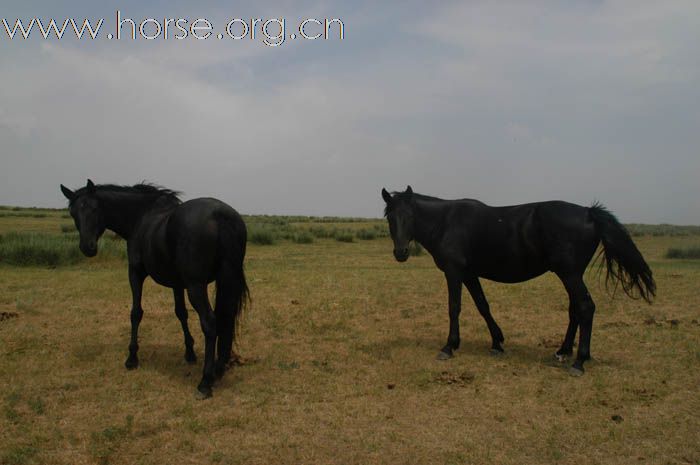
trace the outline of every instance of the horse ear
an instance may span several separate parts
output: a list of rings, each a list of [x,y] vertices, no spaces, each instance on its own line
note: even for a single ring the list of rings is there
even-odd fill
[[[391,203],[392,199],[392,198],[388,191],[384,188],[383,187],[381,193],[384,200],[387,204]]]
[[[87,191],[90,193],[94,193],[96,189],[95,188],[95,184],[91,181],[93,180],[88,179],[87,182]]]
[[[410,185],[407,185],[406,193],[409,194],[413,194],[413,191]]]
[[[68,200],[72,200],[74,196],[74,192],[62,184],[61,183],[60,187],[63,194]]]

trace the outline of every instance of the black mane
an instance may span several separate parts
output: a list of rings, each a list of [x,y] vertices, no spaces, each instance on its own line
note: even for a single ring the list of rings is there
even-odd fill
[[[177,204],[181,203],[179,196],[181,192],[165,188],[151,183],[143,182],[132,186],[108,184],[95,185],[96,192],[120,193],[127,194],[133,194],[145,196],[154,200],[162,197],[166,197],[174,203]],[[81,195],[88,191],[88,187],[84,186],[77,190],[70,204]]]

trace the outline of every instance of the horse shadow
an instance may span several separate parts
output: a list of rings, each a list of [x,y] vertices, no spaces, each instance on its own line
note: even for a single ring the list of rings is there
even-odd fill
[[[443,340],[427,336],[413,339],[400,337],[386,341],[385,344],[397,347],[419,346],[425,357],[433,358],[438,366],[448,367],[477,361],[482,362],[486,365],[490,363],[507,365],[507,369],[523,370],[537,366],[543,366],[551,368],[559,368],[563,371],[567,371],[574,360],[575,355],[563,362],[559,361],[555,356],[556,348],[510,339],[503,344],[504,352],[495,355],[491,350],[491,340],[476,338],[462,338],[459,348],[451,359],[445,360],[437,360],[436,357],[439,352]],[[592,364],[607,366],[614,368],[618,365],[615,361],[606,358],[600,359],[596,357],[591,359]]]

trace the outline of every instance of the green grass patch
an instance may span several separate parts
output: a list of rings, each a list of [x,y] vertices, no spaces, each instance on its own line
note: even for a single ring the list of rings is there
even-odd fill
[[[665,256],[670,259],[700,259],[700,245],[696,246],[692,246],[683,248],[675,247],[669,248]]]
[[[72,265],[86,258],[79,250],[79,236],[75,234],[67,234],[61,235],[41,233],[18,233],[14,232],[0,236],[0,263],[18,266],[41,266],[54,267]],[[100,255],[122,259],[126,258],[126,249],[124,240],[115,240],[108,236],[101,239],[98,245]]]
[[[624,226],[632,236],[655,236],[653,237],[669,236],[673,237],[684,236],[700,235],[700,226],[688,225],[682,225],[660,224],[656,225],[640,224],[628,224]]]
[[[110,426],[99,432],[92,432],[90,439],[91,439],[89,448],[92,456],[96,459],[98,464],[105,465],[113,463],[111,459],[121,444],[125,442],[131,433],[133,426],[133,415],[127,415],[125,426]]]
[[[327,238],[333,238],[335,234],[335,230],[333,228],[329,228],[324,226],[311,226],[308,230],[310,234],[311,234],[316,238],[322,239]]]
[[[308,244],[313,243],[315,239],[313,235],[310,233],[305,231],[303,232],[297,233],[293,238],[293,242],[300,244]]]
[[[49,216],[48,214],[44,213],[38,213],[19,211],[5,211],[0,213],[0,217],[4,217],[27,218],[45,218]]]
[[[37,448],[32,446],[15,446],[7,449],[0,458],[0,462],[4,465],[22,465],[30,463],[37,454],[39,452]]]
[[[39,233],[9,233],[0,237],[0,262],[17,266],[46,266],[53,267],[77,263],[83,257],[78,247],[78,236],[63,236]]]
[[[341,242],[350,243],[354,242],[354,236],[351,232],[345,231],[337,231],[335,235],[335,240]]]
[[[276,241],[275,235],[272,230],[262,229],[255,229],[249,232],[248,239],[251,243],[259,245],[274,245]]]
[[[376,230],[374,229],[359,229],[356,234],[358,239],[363,240],[373,240],[377,238],[378,234]]]

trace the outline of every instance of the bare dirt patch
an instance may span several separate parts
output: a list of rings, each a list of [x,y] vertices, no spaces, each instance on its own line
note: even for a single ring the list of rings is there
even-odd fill
[[[19,317],[18,313],[14,312],[8,312],[2,311],[4,312],[0,312],[0,322],[8,320]]]

